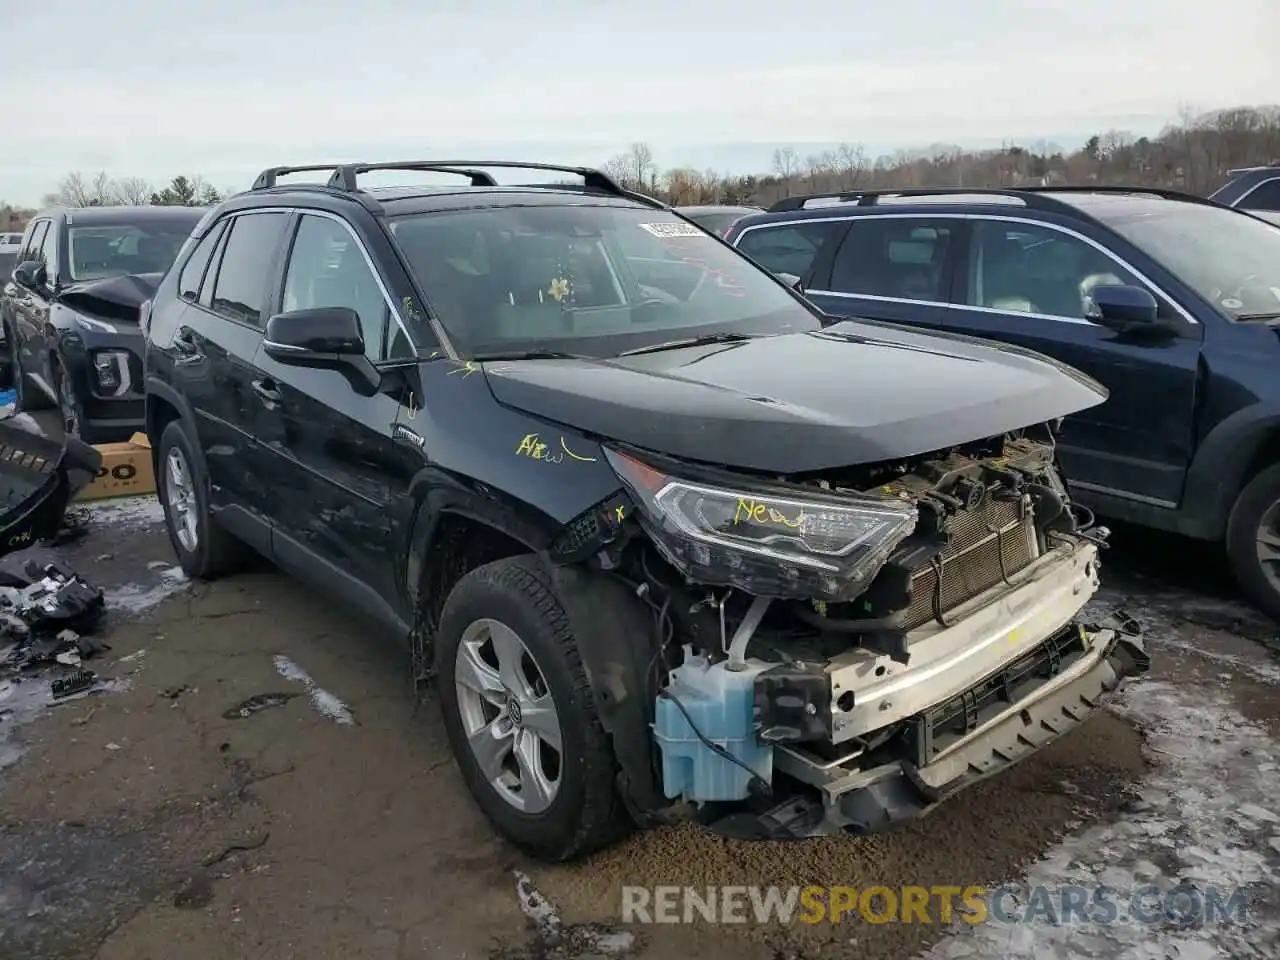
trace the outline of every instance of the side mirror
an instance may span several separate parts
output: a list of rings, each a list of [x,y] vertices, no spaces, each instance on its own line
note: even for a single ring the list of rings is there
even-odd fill
[[[29,289],[41,289],[47,284],[47,269],[44,262],[33,260],[20,263],[13,272],[13,278],[16,283]]]
[[[1145,289],[1131,285],[1104,284],[1094,288],[1090,297],[1091,303],[1087,315],[1090,320],[1119,333],[1166,333],[1173,330],[1158,318],[1159,306],[1154,296]]]
[[[334,370],[344,375],[355,390],[363,395],[372,396],[380,386],[380,376],[366,356],[359,315],[349,307],[319,307],[285,312],[273,316],[269,319],[262,344],[264,352],[279,363],[292,366]]]

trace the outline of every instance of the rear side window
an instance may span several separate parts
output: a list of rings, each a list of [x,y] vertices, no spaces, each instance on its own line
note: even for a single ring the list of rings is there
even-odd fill
[[[1244,209],[1255,210],[1280,211],[1280,179],[1273,179],[1262,184],[1244,197],[1240,204]]]
[[[942,302],[948,300],[943,279],[954,232],[960,222],[956,220],[907,217],[880,217],[871,216],[854,220],[837,253],[832,268],[831,289],[836,292],[897,299]]]
[[[256,213],[239,215],[231,223],[220,261],[210,303],[214,312],[238,322],[259,325],[269,297],[271,280],[286,221],[285,213]]]
[[[179,297],[193,301],[198,300],[202,281],[220,237],[225,227],[225,223],[216,226],[201,239],[183,267],[179,279]]]
[[[737,248],[766,269],[774,273],[786,273],[803,278],[812,266],[824,242],[846,226],[844,222],[814,221],[814,222],[750,228],[739,238]]]

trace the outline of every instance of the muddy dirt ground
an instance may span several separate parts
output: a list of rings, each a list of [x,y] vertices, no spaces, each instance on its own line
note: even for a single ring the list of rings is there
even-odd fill
[[[90,536],[61,554],[83,575],[108,589],[111,650],[89,665],[117,681],[113,690],[43,709],[34,687],[9,692],[8,725],[1,728],[0,815],[0,957],[116,960],[451,957],[508,960],[607,956],[772,958],[1026,956],[1153,957],[1276,956],[1280,912],[1274,895],[1280,873],[1280,667],[1272,657],[1277,628],[1231,595],[1214,552],[1118,529],[1098,607],[1125,605],[1144,622],[1155,663],[1152,674],[1078,731],[1013,770],[953,799],[929,818],[886,836],[786,844],[730,843],[690,827],[647,832],[582,864],[553,868],[533,864],[497,839],[467,795],[449,753],[434,701],[415,707],[404,653],[324,599],[266,566],[208,586],[185,583],[175,571],[157,504],[139,501],[95,508]],[[959,885],[1008,881],[1131,884],[1145,882],[1244,885],[1251,893],[1250,921],[1244,926],[978,927],[911,924],[621,926],[620,886],[736,884]]]

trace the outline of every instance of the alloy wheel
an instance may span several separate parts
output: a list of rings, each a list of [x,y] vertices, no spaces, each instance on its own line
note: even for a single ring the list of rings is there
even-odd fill
[[[177,446],[171,446],[167,455],[165,465],[165,480],[166,506],[171,527],[181,546],[189,553],[195,553],[199,542],[197,524],[198,508],[193,476],[182,450]]]
[[[455,682],[460,717],[471,753],[488,782],[502,798],[524,814],[538,814],[550,807],[558,793],[563,762],[562,732],[557,712],[543,672],[528,648],[513,629],[494,619],[479,619],[465,629],[455,656]]]

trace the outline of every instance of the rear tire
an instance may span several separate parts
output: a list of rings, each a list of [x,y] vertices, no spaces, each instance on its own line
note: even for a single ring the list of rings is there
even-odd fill
[[[233,572],[242,566],[249,553],[249,548],[213,522],[208,506],[208,481],[199,468],[193,445],[179,420],[173,420],[166,426],[161,436],[157,460],[157,493],[164,511],[169,538],[183,571],[190,577],[208,580]]]
[[[438,687],[445,727],[463,779],[484,813],[504,837],[531,855],[546,861],[566,861],[599,850],[625,835],[631,824],[614,787],[616,766],[609,737],[601,725],[593,693],[565,613],[542,566],[533,557],[519,556],[488,563],[463,576],[445,602],[435,646]],[[553,754],[557,757],[554,781],[540,778]],[[549,715],[552,734],[544,740]],[[517,655],[504,658],[499,647]]]
[[[1246,594],[1272,618],[1280,620],[1280,463],[1262,471],[1241,490],[1228,521],[1226,544],[1228,556],[1238,582]]]

